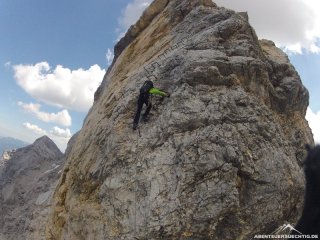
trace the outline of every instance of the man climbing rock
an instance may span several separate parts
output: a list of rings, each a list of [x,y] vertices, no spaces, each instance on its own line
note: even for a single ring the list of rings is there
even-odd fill
[[[170,97],[170,94],[162,91],[156,88],[154,88],[153,82],[149,80],[146,80],[140,90],[140,92],[138,100],[137,109],[134,119],[133,126],[133,130],[136,130],[138,126],[139,121],[141,112],[142,110],[143,104],[146,104],[147,107],[142,117],[143,121],[146,122],[148,121],[148,115],[151,109],[152,105],[150,98],[150,94],[154,94],[166,97]]]

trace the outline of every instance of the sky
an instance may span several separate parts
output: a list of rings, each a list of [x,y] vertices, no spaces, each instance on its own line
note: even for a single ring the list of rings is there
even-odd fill
[[[48,135],[63,151],[71,136],[81,129],[85,117],[93,102],[93,96],[113,58],[113,47],[130,26],[137,20],[145,8],[150,4],[151,0],[58,0],[54,1],[34,0],[0,0],[0,136],[10,136],[30,143],[44,135]],[[300,74],[303,84],[308,88],[310,95],[310,103],[306,117],[313,132],[315,141],[320,143],[320,66],[320,0],[303,0],[216,0],[216,4],[239,11],[248,11],[250,24],[255,28],[259,38],[264,38],[272,40],[287,53],[292,63]]]

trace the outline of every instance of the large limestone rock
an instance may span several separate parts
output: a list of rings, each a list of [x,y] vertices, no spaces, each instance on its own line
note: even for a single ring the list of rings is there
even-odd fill
[[[256,233],[269,233],[287,221],[292,223],[297,219],[303,198],[304,181],[301,166],[304,156],[304,143],[313,143],[311,132],[305,119],[306,109],[308,105],[308,93],[286,55],[271,42],[266,40],[259,41],[245,14],[219,7],[210,1],[190,0],[155,0],[115,48],[116,57],[95,96],[95,102],[71,151],[54,196],[54,207],[47,229],[47,239],[249,239]],[[147,78],[154,80],[156,86],[171,93],[171,97],[164,99],[153,98],[154,104],[150,121],[140,126],[140,132],[131,130],[139,88]]]
[[[45,238],[45,225],[49,214],[51,199],[59,176],[58,172],[62,169],[62,154],[55,144],[47,137],[42,137],[29,146],[9,152],[5,152],[0,160],[0,240],[40,240]]]

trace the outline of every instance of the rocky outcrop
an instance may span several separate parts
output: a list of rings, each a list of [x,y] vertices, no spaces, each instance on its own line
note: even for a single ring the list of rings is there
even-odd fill
[[[210,1],[192,0],[156,0],[115,48],[116,57],[95,96],[95,102],[87,117],[67,160],[67,165],[64,170],[54,195],[54,208],[47,227],[47,239],[250,239],[254,234],[271,232],[286,222],[295,222],[303,200],[304,179],[300,164],[305,156],[304,143],[313,143],[311,132],[305,119],[305,115],[308,104],[308,93],[286,55],[270,41],[257,39],[255,32],[249,24],[247,15],[219,7]],[[171,98],[154,99],[150,122],[141,125],[139,131],[132,131],[132,122],[139,88],[146,79],[152,79],[156,86],[171,93]]]
[[[0,226],[0,240],[25,240],[44,239],[45,225],[49,212],[50,203],[55,185],[59,177],[58,173],[62,167],[62,154],[55,144],[46,136],[36,140],[33,144],[26,147],[5,153],[1,159],[0,170]]]

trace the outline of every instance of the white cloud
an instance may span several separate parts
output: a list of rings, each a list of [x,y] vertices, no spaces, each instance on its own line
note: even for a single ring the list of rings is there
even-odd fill
[[[71,138],[57,137],[53,135],[51,133],[49,136],[54,142],[63,153],[67,147],[68,142],[70,139]]]
[[[70,131],[70,129],[66,128],[67,129],[62,129],[56,126],[49,132],[54,136],[59,137],[66,138],[70,139],[72,135]]]
[[[34,125],[28,122],[24,123],[23,122],[23,126],[29,130],[30,130],[36,134],[42,136],[47,134],[45,130],[42,129],[36,125]]]
[[[313,112],[311,108],[308,108],[307,111],[306,118],[312,131],[315,143],[320,144],[320,111],[316,113]]]
[[[36,99],[51,105],[74,110],[86,112],[92,105],[95,92],[102,80],[105,73],[98,65],[93,65],[87,70],[81,69],[75,70],[71,70],[60,65],[58,65],[53,71],[47,62],[41,62],[34,65],[18,65],[12,66],[15,72],[14,76],[19,86],[20,86],[30,95]]]
[[[128,30],[131,25],[135,24],[135,23],[139,18],[142,14],[145,9],[149,6],[152,1],[153,0],[134,0],[133,2],[128,4],[122,13],[122,15],[119,19],[120,30],[119,28],[118,31],[122,31],[121,32],[119,37],[122,37],[127,30]]]
[[[107,65],[110,65],[112,62],[114,57],[114,53],[108,48],[106,55]]]
[[[316,53],[320,53],[320,47],[319,43],[320,35],[320,0],[280,0],[282,1],[272,0],[267,1],[263,0],[214,0],[219,6],[223,6],[238,11],[247,11],[249,16],[249,20],[257,32],[259,38],[264,38],[272,40],[279,46],[293,52],[301,53],[303,49]]]
[[[49,136],[55,143],[60,149],[63,153],[64,152],[67,146],[68,142],[72,136],[72,135],[69,128],[63,129],[60,128],[56,126],[50,130]]]
[[[18,105],[24,109],[26,111],[33,114],[39,119],[45,122],[50,122],[59,124],[65,126],[71,126],[72,122],[72,119],[68,111],[65,109],[57,113],[48,113],[40,111],[41,105],[39,104],[30,103],[28,104],[20,102],[18,102]]]

